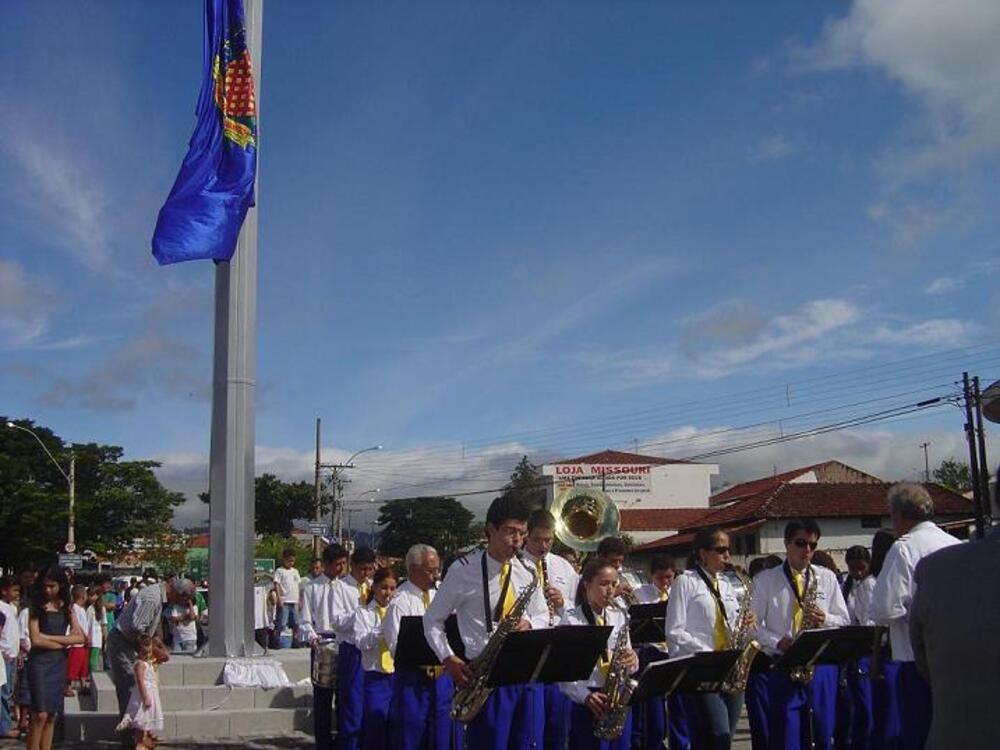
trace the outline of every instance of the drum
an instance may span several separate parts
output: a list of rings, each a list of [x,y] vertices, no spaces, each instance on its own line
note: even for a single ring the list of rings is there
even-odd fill
[[[334,638],[322,638],[311,650],[311,682],[317,687],[333,689],[336,684],[336,673],[338,644]]]

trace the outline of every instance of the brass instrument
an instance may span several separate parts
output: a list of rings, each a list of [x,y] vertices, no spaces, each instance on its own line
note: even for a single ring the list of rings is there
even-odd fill
[[[814,629],[818,625],[810,616],[811,611],[816,610],[818,598],[818,576],[810,564],[807,568],[809,572],[807,587],[802,597],[801,606],[803,614],[801,630]],[[806,684],[810,683],[813,677],[815,669],[814,665],[795,667],[790,673],[790,678],[795,682]]]
[[[498,622],[482,652],[467,664],[472,672],[472,678],[463,686],[455,686],[450,714],[453,719],[466,723],[472,721],[484,705],[492,690],[487,684],[502,646],[508,635],[516,629],[526,610],[529,602],[539,584],[538,576],[533,566],[527,565],[519,554],[517,558],[532,575],[532,581],[518,596],[509,613]]]
[[[741,655],[723,682],[721,691],[732,694],[738,694],[745,690],[751,666],[760,650],[759,645],[753,638],[754,628],[754,621],[751,605],[753,586],[752,580],[732,567],[727,573],[737,578],[744,588],[744,594],[741,600],[735,623],[731,626],[726,623],[728,646],[731,650],[739,650]]]
[[[607,696],[608,704],[606,711],[595,719],[594,736],[604,740],[612,741],[621,736],[628,716],[630,698],[638,683],[630,675],[623,662],[626,654],[630,650],[629,637],[629,616],[626,610],[621,609],[626,619],[617,636],[607,677],[602,692]]]
[[[573,549],[584,552],[595,551],[603,539],[618,535],[620,527],[620,513],[616,505],[606,493],[594,488],[568,487],[561,491],[550,510],[556,521],[555,535],[562,543]]]

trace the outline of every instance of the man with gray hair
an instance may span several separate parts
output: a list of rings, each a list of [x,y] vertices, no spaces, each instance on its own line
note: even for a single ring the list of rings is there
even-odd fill
[[[888,494],[889,515],[897,540],[889,550],[872,594],[871,617],[877,624],[888,626],[893,659],[900,662],[898,692],[904,750],[921,750],[925,745],[931,722],[931,693],[928,685],[916,668],[909,632],[909,617],[915,589],[914,572],[920,560],[943,548],[960,542],[931,522],[934,512],[933,500],[924,485],[900,483],[891,487]]]
[[[139,637],[143,635],[155,636],[160,626],[164,604],[190,605],[195,592],[194,584],[186,578],[173,578],[167,581],[148,585],[133,595],[117,620],[107,640],[107,653],[111,668],[111,676],[115,686],[120,718],[124,715],[131,689],[135,682],[133,669],[136,658],[136,650]]]

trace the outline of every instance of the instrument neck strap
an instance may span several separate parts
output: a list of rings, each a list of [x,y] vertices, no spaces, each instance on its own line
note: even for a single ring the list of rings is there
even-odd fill
[[[713,584],[712,580],[700,565],[696,565],[695,570],[698,575],[712,594],[718,607],[720,613],[725,621],[726,618],[725,611],[721,596],[721,592],[718,586]]]
[[[511,585],[511,580],[513,568],[512,561],[508,561],[508,574],[501,583],[501,588],[497,604],[495,608],[491,608],[489,592],[489,578],[487,568],[487,561],[488,551],[484,549],[481,559],[482,580],[485,620],[488,634],[493,631],[493,623],[500,620],[502,616],[501,611],[508,587]]]
[[[782,566],[786,579],[801,609],[802,606],[802,595],[799,591],[789,564],[786,559]],[[807,566],[804,571],[803,591],[808,590],[810,580],[812,573],[811,566]]]

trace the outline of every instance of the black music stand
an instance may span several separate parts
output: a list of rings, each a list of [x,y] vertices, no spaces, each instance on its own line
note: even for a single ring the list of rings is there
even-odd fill
[[[608,626],[559,626],[552,628],[513,632],[508,635],[502,646],[487,684],[491,687],[521,684],[567,682],[588,679],[607,644],[612,628]]]
[[[394,659],[395,665],[417,668],[435,667],[440,666],[441,662],[428,643],[424,635],[422,616],[402,616],[400,623],[400,627]],[[455,615],[451,615],[446,621],[445,626],[448,641],[454,653],[464,658],[464,645],[459,637]]]
[[[800,668],[808,668],[818,664],[825,665],[839,664],[871,655],[877,637],[878,629],[870,626],[843,626],[845,627],[820,628],[801,631],[784,654],[776,660],[775,665],[778,669],[789,670]]]
[[[718,691],[742,653],[734,649],[699,653],[650,663],[640,674],[638,685],[631,695],[630,704],[635,704],[653,697],[670,695],[675,692],[693,693]]]
[[[630,639],[633,645],[648,644],[657,644],[665,642],[665,618],[666,602],[657,602],[650,604],[633,605],[629,608],[630,626]]]

